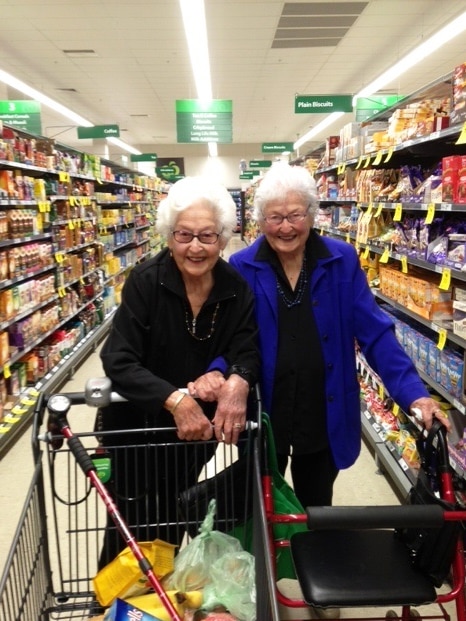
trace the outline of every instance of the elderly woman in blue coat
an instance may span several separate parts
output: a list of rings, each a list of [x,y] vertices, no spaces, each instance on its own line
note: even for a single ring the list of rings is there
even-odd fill
[[[360,391],[356,367],[355,342],[359,346],[367,361],[382,380],[390,396],[407,412],[416,407],[427,429],[431,427],[433,417],[438,417],[449,429],[449,423],[427,391],[412,362],[396,339],[393,322],[379,307],[370,289],[353,246],[343,241],[321,236],[313,229],[314,213],[318,205],[315,181],[306,169],[279,162],[273,165],[259,184],[254,201],[254,216],[263,234],[250,246],[232,255],[229,262],[247,279],[255,295],[262,362],[261,384],[264,408],[270,415],[276,443],[280,470],[284,473],[291,455],[291,473],[294,489],[303,506],[331,505],[334,482],[339,470],[353,465],[360,451],[361,434]]]

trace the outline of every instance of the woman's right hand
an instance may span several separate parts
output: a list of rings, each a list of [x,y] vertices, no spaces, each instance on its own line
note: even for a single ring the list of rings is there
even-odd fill
[[[213,435],[213,429],[211,421],[205,415],[202,409],[192,397],[179,391],[175,391],[167,399],[165,406],[172,413],[177,429],[177,434],[180,440],[190,441],[203,440],[210,440]],[[178,401],[180,395],[184,395],[182,399]]]

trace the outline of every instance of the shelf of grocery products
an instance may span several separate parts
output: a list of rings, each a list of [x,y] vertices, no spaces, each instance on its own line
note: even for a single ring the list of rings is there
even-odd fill
[[[41,380],[32,385],[25,386],[16,400],[10,401],[0,424],[0,458],[9,450],[31,422],[34,407],[40,392],[49,394],[59,389],[66,381],[72,377],[75,371],[97,347],[100,341],[104,339],[110,328],[113,312],[110,312],[101,324],[93,328],[81,339],[45,374]]]
[[[158,179],[144,175],[93,155],[82,153],[48,139],[5,128],[0,126],[0,455],[21,430],[23,421],[21,401],[43,381],[47,390],[54,389],[85,357],[108,329],[111,313],[118,304],[127,272],[133,265],[151,256],[161,242],[154,233],[156,205],[167,186]]]

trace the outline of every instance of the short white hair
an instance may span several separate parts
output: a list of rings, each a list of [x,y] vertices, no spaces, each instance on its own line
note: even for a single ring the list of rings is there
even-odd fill
[[[275,162],[260,182],[254,196],[254,203],[253,216],[256,221],[263,220],[263,212],[269,202],[285,200],[287,196],[290,192],[296,192],[302,199],[303,203],[309,207],[309,212],[314,216],[319,204],[316,182],[307,169],[301,166],[294,166],[284,162]]]
[[[224,186],[208,178],[200,176],[182,178],[170,187],[167,197],[160,202],[157,210],[156,223],[158,232],[167,239],[173,231],[179,214],[200,200],[207,202],[212,208],[223,239],[229,241],[237,224],[236,205],[231,195]]]

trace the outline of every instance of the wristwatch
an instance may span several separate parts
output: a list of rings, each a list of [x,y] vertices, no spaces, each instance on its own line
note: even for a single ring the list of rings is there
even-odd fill
[[[245,367],[238,365],[232,365],[227,372],[227,378],[229,378],[233,373],[241,377],[247,381],[250,387],[251,387],[254,382],[253,375],[251,371]]]

